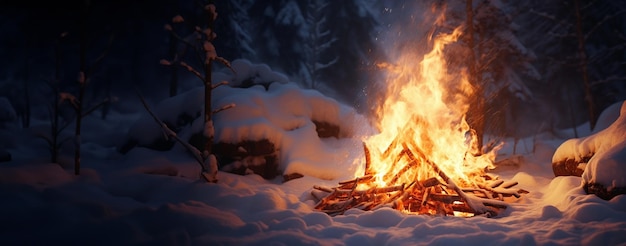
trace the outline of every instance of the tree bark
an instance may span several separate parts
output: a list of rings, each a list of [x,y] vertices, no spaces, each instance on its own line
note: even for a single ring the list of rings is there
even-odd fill
[[[467,63],[468,69],[468,77],[469,83],[473,86],[475,91],[470,102],[470,108],[467,117],[467,121],[471,128],[475,130],[477,138],[478,150],[482,152],[484,130],[485,126],[484,118],[485,112],[485,108],[484,89],[481,83],[480,77],[476,68],[477,64],[476,55],[474,49],[475,46],[474,41],[474,27],[473,22],[474,18],[473,13],[473,5],[472,0],[466,0],[466,34],[468,50],[468,59]]]
[[[206,140],[204,148],[205,154],[204,158],[208,158],[212,153],[212,148],[214,137],[214,132],[205,132],[209,129],[208,124],[211,124],[210,128],[213,129],[212,116],[213,113],[212,108],[211,99],[212,101],[212,88],[213,90],[211,79],[212,81],[212,59],[209,57],[205,57],[205,62],[204,66],[205,72],[204,82],[205,86],[205,95],[204,126],[204,134],[207,139]],[[213,38],[214,22],[214,18],[211,12],[207,10],[207,27],[210,31],[206,37],[206,41],[211,42]]]
[[[580,0],[574,0],[576,19],[576,27],[578,42],[579,64],[581,71],[583,79],[585,94],[585,100],[587,104],[588,108],[589,115],[590,129],[593,130],[595,126],[596,122],[596,114],[594,104],[593,95],[591,91],[591,87],[587,67],[588,63],[587,56],[585,49],[585,43],[583,30],[582,23],[582,18],[580,8]]]
[[[175,64],[171,66],[170,65],[171,73],[169,92],[169,96],[172,97],[176,95],[177,95],[178,83],[178,59],[176,58],[177,54],[177,43],[178,43],[173,33],[171,33],[170,36],[170,40],[169,53],[172,60]]]
[[[27,129],[30,125],[31,106],[30,97],[30,92],[29,79],[30,81],[29,72],[30,72],[29,65],[29,61],[30,60],[26,59],[24,67],[24,78],[23,76],[24,82],[24,97],[25,95],[24,101],[25,99],[24,106],[24,112],[21,112],[22,116],[22,127]]]
[[[81,131],[83,110],[83,105],[85,90],[85,86],[87,82],[86,52],[86,26],[88,6],[89,2],[87,0],[83,8],[81,20],[80,42],[79,53],[79,64],[80,68],[78,81],[79,85],[79,92],[76,105],[76,119],[75,136],[74,142],[75,146],[74,167],[75,175],[80,175],[81,159]]]

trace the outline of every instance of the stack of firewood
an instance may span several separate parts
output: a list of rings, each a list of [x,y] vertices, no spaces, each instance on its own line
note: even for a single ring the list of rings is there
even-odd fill
[[[496,177],[485,175],[485,179],[492,179],[477,188],[459,188],[450,180],[445,184],[433,177],[423,181],[415,181],[411,183],[384,187],[374,187],[362,190],[356,188],[361,184],[372,184],[373,176],[369,175],[343,182],[339,182],[339,186],[332,188],[320,186],[314,186],[312,194],[318,201],[315,209],[334,215],[341,214],[352,207],[364,210],[373,210],[383,207],[390,207],[406,213],[452,216],[462,216],[469,217],[482,214],[488,217],[496,216],[499,210],[507,207],[506,198],[511,197],[519,198],[521,194],[529,193],[522,189],[512,189],[518,182],[506,182]]]
[[[382,179],[387,186],[377,188],[375,180],[376,171],[371,169],[371,161],[370,152],[364,143],[365,161],[365,176],[342,182],[336,187],[329,187],[315,186],[311,193],[318,202],[314,208],[332,215],[342,214],[347,210],[353,208],[365,210],[374,210],[381,207],[391,207],[406,213],[467,217],[482,215],[489,217],[496,216],[500,210],[508,207],[505,199],[513,197],[518,198],[523,194],[529,192],[522,189],[513,189],[517,182],[506,181],[485,173],[473,179],[478,181],[468,187],[460,187],[434,162],[428,158],[424,151],[413,141],[411,137],[404,138],[406,133],[401,133],[392,142],[382,156],[394,167],[399,164],[405,164],[402,168],[390,168],[396,171],[383,174]],[[428,168],[434,176],[423,180],[415,180],[408,183],[402,183],[401,180],[409,180],[406,175],[412,175],[409,171],[416,168]]]

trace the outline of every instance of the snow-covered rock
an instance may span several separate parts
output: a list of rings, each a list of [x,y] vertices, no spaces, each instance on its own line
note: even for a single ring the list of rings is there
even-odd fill
[[[605,199],[609,199],[618,194],[626,193],[626,103],[622,103],[619,117],[610,125],[604,129],[587,137],[567,140],[555,151],[552,161],[553,165],[553,169],[556,176],[567,175],[575,175],[580,174],[585,190],[589,193],[594,193]]]

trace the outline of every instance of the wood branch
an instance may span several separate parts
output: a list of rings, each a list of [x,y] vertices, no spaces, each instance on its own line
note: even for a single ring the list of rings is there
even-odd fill
[[[365,158],[365,168],[364,175],[368,176],[371,172],[370,168],[371,162],[371,154],[368,147],[367,146],[365,142],[363,142],[363,146]]]
[[[230,103],[212,111],[212,114],[216,114],[222,111],[236,107],[236,106],[234,103]]]
[[[315,190],[311,190],[311,195],[315,198],[318,203],[320,201],[329,194],[326,192],[314,189]]]
[[[390,161],[391,165],[388,169],[389,171],[384,175],[383,180],[387,183],[393,184],[395,182],[390,182],[389,180],[393,178],[391,177],[396,177],[399,175],[398,174],[393,172],[394,169],[401,159],[407,156],[405,152],[405,150],[401,150],[399,154],[394,157],[394,158],[391,162]],[[409,163],[411,161],[410,157],[409,159]]]
[[[423,122],[424,122],[421,118],[417,116],[413,116],[400,130],[389,145],[387,149],[383,152],[382,157],[384,159],[388,158],[391,153],[400,143],[402,139],[412,139],[413,137],[413,132],[415,131],[411,131],[412,126],[414,125],[421,126],[419,125],[424,125]]]
[[[437,179],[433,177],[430,178],[425,180],[421,182],[420,182],[423,187],[429,187],[441,184],[438,179]]]
[[[501,187],[507,189],[511,188],[517,185],[519,183],[516,181],[507,181],[509,182],[505,182],[501,184]]]
[[[162,129],[167,136],[173,138],[187,149],[192,155],[197,162],[201,167],[202,172],[206,172],[208,169],[204,165],[204,159],[200,151],[188,143],[180,139],[174,131],[173,131],[154,114],[150,109],[146,102],[144,97],[140,94],[137,89],[137,93],[143,105],[147,112],[151,115],[154,120]]]
[[[170,34],[179,41],[183,43],[187,46],[191,48],[195,51],[197,51],[197,49],[196,45],[190,42],[176,33],[175,33],[173,29],[170,29]]]
[[[459,202],[464,200],[459,196],[457,195],[435,194],[430,194],[429,197],[429,199],[436,201],[442,202],[444,203],[451,204],[455,202]]]
[[[404,184],[399,185],[377,188],[373,188],[366,190],[346,190],[336,189],[334,193],[339,196],[361,196],[367,194],[377,194],[388,193],[403,190],[404,188]]]
[[[430,165],[439,176],[447,183],[448,187],[452,188],[455,192],[467,202],[467,205],[475,211],[475,213],[491,213],[495,214],[496,212],[492,209],[487,208],[484,203],[477,202],[475,199],[472,199],[457,186],[455,182],[451,179],[449,177],[446,173],[437,166],[437,164],[429,160],[417,145],[411,140],[410,141],[415,153],[425,162]],[[478,199],[482,199],[477,197],[476,197]]]
[[[220,56],[216,57],[215,56],[214,60],[219,62],[221,63],[228,68],[236,75],[236,72],[232,67],[229,61],[222,57],[218,57]]]
[[[227,85],[230,83],[227,81],[222,81],[216,84],[212,85],[212,88],[210,89],[214,89],[220,86]]]
[[[331,193],[335,190],[327,187],[315,185],[313,188],[317,190],[323,191],[329,193]]]
[[[184,62],[180,62],[179,64],[193,74],[202,81],[203,84],[204,82],[204,76],[203,76],[195,69],[186,63]]]
[[[373,179],[375,177],[371,175],[365,175],[367,176],[358,177],[354,179],[346,181],[342,181],[337,184],[341,185],[351,185],[355,183],[367,182]]]
[[[405,192],[404,185],[403,183],[402,188],[402,189],[394,195],[391,196],[387,198],[378,205],[374,207],[373,208],[373,209],[377,209],[388,204],[390,205],[388,206],[392,206],[392,204],[390,204],[398,198],[403,196]]]
[[[94,111],[103,106],[111,101],[109,98],[106,98],[100,102],[84,112],[81,117],[84,117],[90,114]]]
[[[424,193],[423,191],[421,206],[427,205],[426,204],[428,200],[428,198],[431,192],[432,187],[428,187],[425,191]]]
[[[495,180],[493,181],[487,185],[487,186],[491,188],[495,188],[503,184],[505,182],[502,180]]]
[[[394,184],[395,184],[399,178],[403,175],[409,170],[417,165],[417,160],[413,160],[408,163],[400,170],[394,175],[392,179],[385,183]]]

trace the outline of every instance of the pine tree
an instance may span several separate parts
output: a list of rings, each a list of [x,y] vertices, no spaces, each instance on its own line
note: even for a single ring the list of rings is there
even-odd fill
[[[321,60],[323,58],[331,47],[338,39],[331,37],[331,33],[327,26],[327,18],[325,13],[329,4],[327,1],[323,0],[307,0],[306,17],[306,25],[308,28],[308,35],[304,37],[304,55],[305,61],[302,65],[300,74],[306,82],[309,88],[316,88],[319,80],[321,70],[326,69],[336,64],[338,60],[338,56],[336,55],[330,60]]]
[[[528,30],[528,39],[541,58],[540,63],[546,80],[556,84],[553,90],[558,92],[551,98],[560,98],[561,107],[574,107],[576,112],[578,108],[586,108],[587,116],[572,115],[572,124],[576,125],[584,119],[589,120],[592,130],[600,110],[616,101],[625,99],[626,89],[622,81],[626,81],[626,72],[624,68],[623,58],[626,54],[626,46],[622,45],[626,41],[624,29],[626,25],[626,8],[622,1],[615,1],[597,0],[593,1],[563,0],[530,2],[525,6],[528,11],[523,16],[525,25],[524,29]]]
[[[479,145],[482,149],[484,135],[488,133],[502,136],[507,134],[505,126],[516,123],[511,121],[510,113],[514,111],[514,101],[530,101],[533,95],[528,85],[542,77],[533,65],[534,54],[517,38],[517,26],[502,5],[497,4],[493,1],[487,0],[476,2],[470,0],[460,1],[451,0],[440,6],[445,12],[446,18],[444,22],[439,23],[440,31],[450,31],[454,28],[464,25],[464,32],[460,40],[464,47],[453,47],[448,52],[449,60],[454,66],[466,68],[470,84],[474,87],[474,94],[470,101],[470,107],[467,118],[469,124],[476,132]],[[464,62],[457,61],[456,57],[466,57]]]

